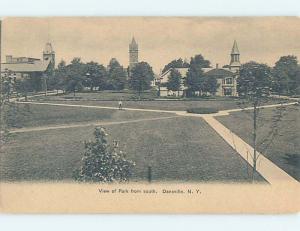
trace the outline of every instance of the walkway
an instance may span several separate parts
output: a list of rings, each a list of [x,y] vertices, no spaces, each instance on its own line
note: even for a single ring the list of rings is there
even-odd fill
[[[223,138],[235,151],[241,155],[241,157],[249,163],[249,165],[253,167],[253,155],[254,151],[253,147],[248,144],[218,121],[214,117],[210,116],[206,116],[202,118]],[[257,152],[258,159],[257,160],[257,171],[272,185],[285,183],[298,184],[298,181],[296,180],[268,159],[261,154],[262,153]]]
[[[47,126],[29,127],[25,128],[15,129],[10,130],[10,133],[20,133],[37,131],[41,131],[59,129],[75,128],[92,126],[97,126],[106,125],[104,126],[120,124],[134,123],[147,121],[151,121],[169,119],[179,117],[179,116],[174,115],[176,116],[162,117],[148,118],[144,119],[128,120],[124,121],[104,122],[97,121],[93,122],[84,122],[80,123],[66,124],[54,126]]]

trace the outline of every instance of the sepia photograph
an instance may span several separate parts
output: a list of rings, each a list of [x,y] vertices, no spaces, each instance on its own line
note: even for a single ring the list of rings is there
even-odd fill
[[[1,72],[0,117],[0,210],[16,212],[176,212],[223,212],[227,213],[260,212],[299,212],[300,150],[300,19],[296,17],[25,17],[5,17],[0,22],[0,68]],[[34,203],[31,198],[32,194],[41,203]]]

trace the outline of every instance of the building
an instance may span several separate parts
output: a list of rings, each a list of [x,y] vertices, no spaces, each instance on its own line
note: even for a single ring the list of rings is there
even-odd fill
[[[240,59],[240,55],[236,40],[234,42],[230,56],[230,64],[225,66],[219,69],[218,63],[215,68],[209,67],[211,68],[202,68],[204,74],[210,77],[214,77],[217,79],[218,87],[216,94],[218,96],[238,96],[237,89],[237,79],[239,75],[240,65],[241,67]],[[171,69],[167,70],[166,72],[162,73],[156,81],[156,85],[160,85],[160,96],[168,96],[173,95],[180,96],[184,95],[187,88],[184,84],[187,74],[189,68],[173,68],[180,72],[182,77],[182,83],[180,89],[180,91],[176,92],[169,91],[165,85],[168,81],[170,75]]]
[[[129,45],[129,69],[131,70],[138,62],[138,45],[135,40],[133,36],[131,43]]]
[[[6,55],[6,59],[4,63],[1,63],[1,73],[9,73],[10,77],[14,79],[18,79],[28,77],[41,76],[55,66],[55,52],[53,51],[51,43],[47,43],[42,53],[42,59],[35,58],[29,57],[14,57],[11,55]]]

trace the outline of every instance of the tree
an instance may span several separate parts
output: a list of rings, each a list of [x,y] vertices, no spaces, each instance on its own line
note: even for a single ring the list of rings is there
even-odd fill
[[[135,164],[134,162],[126,159],[126,154],[122,151],[118,149],[117,145],[112,146],[108,142],[107,138],[107,134],[104,128],[96,127],[94,132],[95,140],[91,141],[85,142],[85,151],[82,158],[82,164],[80,168],[74,172],[74,176],[75,180],[79,181],[88,182],[101,182],[105,183],[112,182],[124,182],[129,181],[131,174],[133,168]]]
[[[108,80],[109,88],[113,89],[114,90],[120,90],[124,89],[126,83],[126,79],[127,75],[125,70],[115,58],[111,59],[109,64],[107,68],[108,70]]]
[[[48,85],[50,89],[56,89],[57,91],[60,90],[64,90],[67,77],[66,66],[66,62],[63,60],[61,60],[57,67],[54,71],[53,75],[50,76]]]
[[[249,62],[241,66],[239,79],[238,77],[237,82],[237,88],[239,95],[245,99],[252,104],[253,108],[252,121],[253,119],[253,148],[254,150],[252,158],[253,164],[253,172],[252,176],[254,180],[254,173],[256,172],[258,155],[257,154],[257,125],[259,112],[260,108],[259,107],[267,98],[270,93],[271,83],[271,68],[264,64],[260,64],[255,62]]]
[[[15,91],[16,91],[19,96],[20,94],[20,96],[25,98],[25,101],[27,101],[27,97],[29,92],[30,92],[31,88],[31,83],[29,78],[24,76],[24,77],[20,79],[16,79],[15,82]]]
[[[299,76],[298,74],[299,70],[298,61],[296,56],[289,55],[287,56],[282,56],[275,64],[274,69],[273,67],[274,82],[273,87],[275,92],[282,94],[286,93],[287,94],[294,93],[297,88],[299,83]]]
[[[206,68],[210,66],[210,61],[203,59],[205,58],[201,55],[197,55],[191,58],[190,66],[187,73],[186,84],[188,88],[188,94],[191,95],[195,95],[193,94],[197,91],[201,92],[203,88],[204,74],[202,68]]]
[[[144,62],[140,62],[135,65],[131,71],[130,79],[129,80],[129,84],[130,88],[138,92],[139,97],[139,99],[142,92],[151,88],[151,82],[154,78],[154,74],[152,68],[148,63]]]
[[[107,75],[106,68],[102,65],[99,64],[95,62],[90,62],[86,64],[87,82],[88,83],[87,86],[91,88],[90,89],[92,92],[94,88],[98,87],[98,89],[103,89],[106,87]]]
[[[85,78],[86,73],[85,72],[85,67],[80,58],[74,58],[69,65],[66,66],[66,79],[65,83],[66,91],[73,92],[75,97],[75,92],[83,89],[83,82]]]
[[[202,85],[202,89],[200,89],[204,92],[208,92],[212,95],[216,95],[214,94],[216,93],[219,86],[219,84],[217,82],[217,78],[212,76],[204,76]]]
[[[188,64],[185,60],[184,62],[181,58],[173,60],[171,62],[166,65],[165,66],[162,71],[163,74],[165,72],[172,68],[188,68],[189,66],[189,62]]]
[[[179,71],[175,69],[171,69],[170,75],[168,79],[167,85],[167,89],[173,91],[177,91],[179,92],[181,85],[182,76],[181,75]]]

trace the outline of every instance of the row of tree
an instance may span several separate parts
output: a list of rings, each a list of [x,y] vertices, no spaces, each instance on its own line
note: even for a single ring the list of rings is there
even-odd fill
[[[50,68],[44,73],[33,73],[20,79],[9,78],[12,75],[9,70],[3,75],[8,77],[5,92],[10,93],[13,91],[20,93],[25,96],[30,92],[35,92],[45,90],[62,90],[65,92],[71,92],[75,93],[84,89],[89,89],[90,91],[101,90],[116,90],[131,89],[137,91],[140,96],[141,92],[151,89],[151,82],[154,78],[154,73],[151,66],[148,63],[144,62],[137,63],[131,70],[125,68],[114,58],[110,61],[107,67],[96,62],[83,63],[80,58],[74,58],[68,65],[65,61],[61,61],[55,70]]]
[[[55,89],[74,93],[88,87],[89,91],[101,90],[115,90],[132,89],[140,93],[151,88],[151,82],[154,78],[154,74],[151,66],[145,62],[141,62],[135,65],[131,70],[125,68],[114,58],[110,61],[107,67],[96,62],[83,63],[80,58],[75,58],[68,64],[64,61],[60,62],[56,69],[50,69],[45,73],[35,73],[24,78],[15,80],[12,88],[10,83],[7,87],[13,89],[26,95],[28,92],[44,90],[46,89],[51,90]],[[218,87],[217,78],[205,75],[203,68],[210,68],[210,61],[205,59],[201,54],[193,56],[189,63],[181,59],[173,60],[164,67],[164,72],[171,69],[168,82],[160,86],[166,86],[168,90],[177,91],[181,90],[184,85],[186,88],[186,92],[187,96],[193,96],[195,93],[203,95],[208,93],[212,95],[216,93]],[[282,56],[275,64],[273,68],[263,65],[270,75],[268,86],[273,93],[283,95],[300,94],[300,68],[296,56]],[[257,84],[248,80],[244,81],[243,78],[244,69],[248,69],[251,62],[242,65],[240,71],[240,77],[238,83],[238,91],[242,96],[242,89],[247,88],[247,84]],[[184,68],[189,68],[184,79],[176,68]],[[6,76],[11,76],[7,72]]]
[[[64,61],[59,62],[57,69],[55,69],[53,75],[49,77],[48,86],[51,89],[58,89],[70,92],[74,92],[82,90],[84,87],[88,88],[92,91],[97,90],[121,90],[128,88],[138,91],[140,93],[145,90],[150,89],[151,83],[154,77],[154,74],[149,64],[145,62],[140,62],[131,70],[126,69],[115,59],[111,59],[107,67],[101,64],[94,62],[83,63],[79,58],[74,58],[68,66]]]

